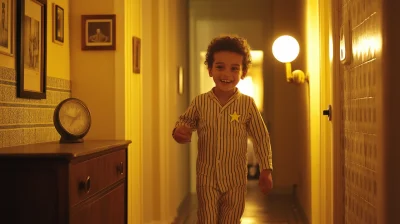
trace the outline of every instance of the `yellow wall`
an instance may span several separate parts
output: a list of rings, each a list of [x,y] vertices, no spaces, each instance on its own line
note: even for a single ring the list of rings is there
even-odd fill
[[[70,43],[71,65],[71,74],[72,96],[79,98],[85,102],[91,111],[92,123],[91,129],[87,135],[86,139],[105,139],[114,138],[116,134],[115,87],[116,77],[115,70],[115,61],[116,51],[81,51],[81,15],[92,14],[115,14],[114,1],[108,1],[104,0],[100,1],[94,0],[83,1],[75,0],[70,0]],[[123,27],[117,26],[116,37],[123,35]],[[117,51],[120,51],[123,44],[117,41]],[[121,15],[117,15],[117,19],[121,19]]]
[[[69,12],[69,0],[54,0],[47,2],[47,56],[47,76],[53,77],[70,80],[70,67],[69,44],[69,20],[68,16]],[[52,38],[53,24],[53,3],[61,6],[64,10],[64,20],[65,18],[64,29],[64,43],[61,45],[54,42]],[[5,55],[0,53],[0,66],[10,68],[15,68],[15,30],[16,28],[15,19],[14,20],[13,47],[13,56]],[[14,4],[14,9],[16,8]]]
[[[58,45],[52,41],[53,21],[51,16],[53,11],[52,8],[52,2],[48,2],[47,9],[47,48],[47,60],[46,73],[47,77],[46,88],[46,99],[30,99],[18,98],[16,95],[16,80],[17,76],[15,68],[15,47],[16,37],[12,38],[13,44],[14,56],[0,54],[0,102],[3,106],[0,106],[0,147],[4,147],[29,144],[59,140],[60,136],[54,128],[52,116],[54,111],[55,106],[63,100],[71,96],[70,87],[70,80],[69,41],[68,29],[69,25],[68,16],[69,7],[67,0],[56,0],[52,1],[64,8],[65,16],[65,41],[63,45]],[[14,20],[13,28],[15,33],[16,24]]]
[[[47,74],[50,76],[65,79],[70,79],[70,53],[69,49],[70,45],[69,32],[69,0],[56,0],[52,1],[48,1],[47,19]],[[53,9],[54,5],[52,4],[56,4],[64,9],[64,44],[58,44],[53,41],[53,15],[54,11]]]

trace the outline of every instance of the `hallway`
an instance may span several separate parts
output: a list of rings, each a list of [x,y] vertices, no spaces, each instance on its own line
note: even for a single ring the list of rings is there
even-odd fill
[[[280,195],[274,194],[266,196],[261,193],[258,187],[258,180],[249,180],[247,189],[248,189],[246,201],[246,207],[242,219],[242,224],[301,224],[305,223],[301,217],[301,214],[296,207],[292,195]],[[197,202],[196,196],[194,193],[190,199],[185,202],[179,213],[180,215],[174,224],[196,224],[196,212]]]

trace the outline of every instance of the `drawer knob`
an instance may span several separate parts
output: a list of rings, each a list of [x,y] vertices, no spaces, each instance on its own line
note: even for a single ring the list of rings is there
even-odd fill
[[[120,162],[117,166],[117,172],[121,175],[123,175],[124,165],[123,167],[123,162]]]
[[[81,181],[79,185],[79,189],[83,190],[84,191],[86,192],[84,193],[89,193],[91,186],[91,179],[89,175],[86,179],[86,181]]]

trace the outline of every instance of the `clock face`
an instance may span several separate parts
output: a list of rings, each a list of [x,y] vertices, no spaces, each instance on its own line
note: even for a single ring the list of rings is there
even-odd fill
[[[71,99],[62,104],[58,115],[60,123],[64,130],[68,132],[73,135],[78,136],[84,134],[90,127],[90,113],[86,106],[80,101],[75,99]]]

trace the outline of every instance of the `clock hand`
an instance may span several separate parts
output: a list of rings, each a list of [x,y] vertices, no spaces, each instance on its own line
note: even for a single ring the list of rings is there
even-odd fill
[[[65,116],[67,116],[71,118],[73,118],[75,117],[68,113],[65,113]]]
[[[80,116],[81,112],[80,110],[78,113],[79,114],[77,114],[73,117],[71,118],[73,118],[70,124],[70,126],[76,121],[74,120],[78,120],[76,119]]]

